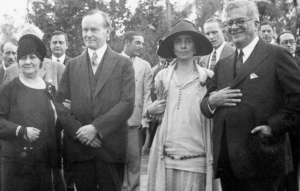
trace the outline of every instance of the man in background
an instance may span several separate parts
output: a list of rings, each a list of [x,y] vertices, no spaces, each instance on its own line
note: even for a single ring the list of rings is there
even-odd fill
[[[138,57],[143,49],[144,39],[142,35],[133,31],[129,31],[124,34],[123,42],[124,46],[123,55],[132,59],[135,73],[135,105],[134,110],[132,115],[128,121],[129,128],[128,135],[127,158],[128,162],[125,167],[125,173],[123,185],[123,191],[140,191],[140,173],[141,163],[142,137],[141,132],[144,128],[148,128],[149,126],[148,122],[142,117],[151,101],[150,96],[150,86],[152,78],[151,72],[151,68],[150,64],[146,61]]]
[[[202,56],[200,60],[200,64],[201,66],[211,70],[214,70],[214,68],[219,59],[221,59],[233,53],[234,52],[234,48],[225,42],[225,36],[226,31],[223,24],[221,19],[217,18],[211,18],[207,20],[206,20],[204,24],[204,29],[206,37],[208,38],[211,43],[213,47],[213,51],[210,55]]]
[[[68,41],[68,37],[64,32],[56,30],[51,34],[50,41],[50,47],[52,54],[51,59],[58,62],[63,63],[65,66],[70,58],[65,53],[68,48],[69,43]]]
[[[14,43],[10,42],[5,42],[1,47],[2,65],[1,63],[0,70],[0,83],[1,85],[4,79],[5,72],[8,67],[14,64],[16,64],[17,58],[17,47]]]
[[[268,43],[274,44],[274,33],[272,25],[267,21],[260,23],[259,34],[260,38],[261,38],[267,42]]]

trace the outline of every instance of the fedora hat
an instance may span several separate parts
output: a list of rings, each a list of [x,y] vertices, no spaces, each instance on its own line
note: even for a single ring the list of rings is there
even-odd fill
[[[195,56],[201,56],[210,54],[212,52],[213,48],[209,40],[204,36],[197,31],[197,29],[194,24],[186,20],[179,20],[174,26],[171,30],[170,34],[162,41],[159,47],[157,52],[158,56],[165,58],[176,58],[176,54],[175,56],[173,49],[174,49],[173,43],[175,38],[179,36],[184,34],[189,35],[194,39],[194,42],[196,47],[196,51],[194,55]]]

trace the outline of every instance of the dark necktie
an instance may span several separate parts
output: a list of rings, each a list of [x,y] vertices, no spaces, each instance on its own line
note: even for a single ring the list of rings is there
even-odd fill
[[[60,62],[59,58],[58,60],[57,58],[57,62]]]
[[[241,49],[237,59],[236,64],[236,74],[237,74],[243,65],[243,60],[242,55],[243,57],[243,52]]]
[[[216,64],[217,54],[216,56],[216,51],[215,49],[212,55],[211,62],[209,68],[209,69],[213,71]]]

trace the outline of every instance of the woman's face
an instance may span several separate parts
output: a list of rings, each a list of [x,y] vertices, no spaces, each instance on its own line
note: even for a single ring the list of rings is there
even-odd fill
[[[174,44],[174,53],[178,59],[184,59],[182,60],[190,59],[193,57],[196,50],[194,40],[190,35],[181,35],[177,37],[176,37],[173,44]]]
[[[39,58],[34,54],[28,54],[28,55],[21,57],[19,61],[19,66],[23,75],[27,77],[35,77],[39,74],[38,73],[40,66],[41,62]]]

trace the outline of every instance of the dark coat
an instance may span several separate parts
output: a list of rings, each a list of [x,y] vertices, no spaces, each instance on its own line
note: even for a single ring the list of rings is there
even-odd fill
[[[98,155],[103,161],[110,162],[126,162],[126,156],[127,138],[128,128],[127,121],[133,112],[134,104],[135,81],[134,76],[134,71],[131,60],[115,52],[108,47],[103,57],[102,67],[96,87],[94,95],[91,96],[91,91],[89,82],[88,65],[89,61],[88,50],[84,51],[81,55],[70,60],[67,64],[60,83],[57,95],[56,100],[61,103],[66,99],[71,99],[71,114],[60,118],[65,131],[64,142],[69,160],[74,161],[87,161]],[[82,144],[76,138],[76,132],[82,125],[92,124],[102,136],[102,143],[101,148],[97,149]]]
[[[236,55],[233,54],[219,61],[215,68],[215,73],[208,91],[201,104],[201,110],[206,117],[213,118],[214,127],[213,130],[213,146],[214,168],[215,174],[217,171],[217,166],[219,159],[221,139],[224,126],[226,129],[226,140],[228,147],[229,160],[234,173],[237,178],[253,178],[285,175],[292,170],[292,163],[290,144],[287,133],[294,127],[295,119],[299,119],[300,99],[300,70],[288,51],[278,46],[268,44],[260,39],[250,56],[246,61],[235,79],[234,76],[234,62]],[[230,86],[230,89],[240,89],[243,95],[240,102],[234,107],[217,107],[213,115],[208,108],[208,98],[213,91],[217,91]],[[260,125],[270,125],[273,136],[267,137],[260,134],[252,134],[251,130]]]

